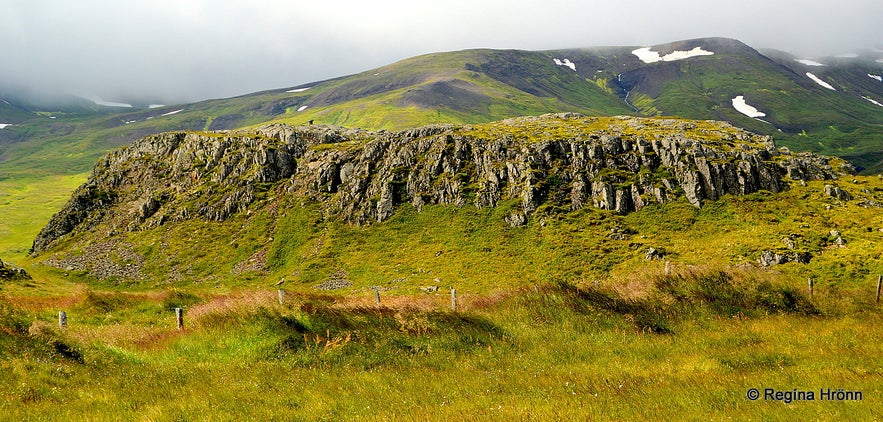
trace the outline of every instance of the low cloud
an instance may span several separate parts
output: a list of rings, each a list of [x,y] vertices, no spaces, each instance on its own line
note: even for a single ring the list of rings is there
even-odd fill
[[[252,1],[166,0],[153,1],[59,0],[32,1],[13,0],[0,5],[0,88],[63,93],[86,93],[110,100],[146,99],[168,103],[232,96],[267,89],[287,87],[358,72],[419,54],[473,48],[549,49],[611,45],[643,46],[710,35],[737,38],[757,48],[776,48],[807,57],[841,53],[878,44],[883,37],[883,10],[875,0],[775,2],[748,0],[736,2],[652,1],[642,0],[617,3],[559,1],[532,2],[527,0],[482,2],[455,0],[444,2],[383,1],[343,1],[295,5],[283,0]]]

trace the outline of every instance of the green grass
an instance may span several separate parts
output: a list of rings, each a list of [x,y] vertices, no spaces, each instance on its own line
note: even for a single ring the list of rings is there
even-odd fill
[[[440,54],[416,57],[375,71],[362,73],[338,82],[333,82],[323,89],[331,90],[354,86],[363,89],[374,84],[386,83],[393,85],[396,81],[415,80],[414,84],[363,97],[356,92],[354,99],[329,105],[309,108],[301,112],[290,110],[272,121],[295,125],[304,124],[311,120],[319,124],[328,124],[373,129],[398,130],[433,123],[484,123],[517,116],[542,114],[550,112],[572,111],[595,115],[628,114],[629,110],[620,100],[594,83],[585,81],[574,75],[565,74],[564,80],[558,79],[559,70],[544,55],[522,52],[518,58],[543,71],[544,75],[535,75],[537,86],[559,85],[553,96],[534,95],[478,72],[465,70],[476,63],[500,61],[505,53],[479,50],[450,54]],[[466,81],[477,94],[484,96],[484,100],[472,108],[460,109],[454,105],[454,99],[448,99],[436,107],[403,103],[407,93],[436,82],[452,80]]]
[[[127,141],[134,133],[159,128],[147,121],[124,127],[108,125],[58,137],[53,141],[5,146],[0,178],[0,257],[26,267],[35,280],[0,283],[0,414],[11,419],[401,419],[685,419],[739,417],[749,419],[880,419],[880,310],[871,298],[877,274],[883,273],[879,252],[883,222],[879,208],[859,206],[864,201],[882,202],[883,180],[869,176],[835,182],[857,198],[845,203],[823,196],[823,182],[795,183],[785,192],[722,198],[697,209],[684,201],[649,206],[627,216],[591,209],[572,212],[542,206],[525,227],[509,227],[502,219],[515,205],[513,201],[494,208],[427,206],[420,212],[405,204],[387,221],[358,228],[325,216],[317,205],[267,190],[247,212],[220,223],[196,220],[118,235],[108,261],[121,266],[133,263],[118,251],[131,250],[143,256],[142,279],[98,278],[86,271],[52,268],[25,254],[35,234],[79,182],[101,151]],[[347,110],[321,106],[279,117],[391,128],[435,121],[483,122],[484,117],[443,110],[395,107],[396,91],[345,103]],[[558,99],[533,97],[488,80],[479,81],[485,95],[497,99],[487,115],[523,114],[571,107]],[[864,391],[866,399],[857,403],[748,401],[744,393],[752,387],[784,390],[834,388]],[[221,115],[242,114],[243,100],[230,99],[171,117],[175,124],[206,131]],[[785,238],[814,258],[807,264],[788,263],[768,269],[754,268],[761,251],[791,252]],[[838,125],[812,140],[842,151],[855,151],[841,140],[848,134],[863,133],[873,140],[874,130]],[[109,241],[104,230],[63,241],[56,250],[75,255]],[[561,135],[562,128],[551,125],[507,134],[528,140]],[[341,273],[353,286],[332,292],[318,292],[315,287]],[[644,258],[649,247],[663,252],[675,275],[663,277],[664,261]],[[187,330],[175,331],[171,309],[185,307]],[[500,136],[506,127],[474,125],[471,135]],[[54,328],[57,310],[67,310],[71,326],[65,331]],[[289,303],[277,304],[275,283],[284,277]],[[450,285],[459,291],[461,311],[448,312]],[[243,124],[257,124],[266,116],[257,110],[243,114]],[[380,287],[385,308],[373,306],[373,288]],[[847,245],[836,248],[830,230],[839,230]],[[807,277],[816,281],[814,298],[805,295]],[[275,101],[288,95],[264,93],[256,101]],[[586,81],[592,90],[575,94],[588,97],[604,90]],[[646,110],[665,105],[642,97]],[[424,286],[440,286],[438,293],[421,293]],[[31,129],[48,133],[60,126]],[[697,138],[706,127],[697,122]]]
[[[86,180],[86,174],[67,176],[52,176],[41,178],[12,178],[0,180],[0,258],[14,262],[23,259],[27,254],[36,235],[54,213],[58,211],[69,198],[72,191]]]
[[[121,240],[146,257],[143,281],[97,280],[84,272],[55,270],[24,258],[35,279],[0,284],[0,397],[0,413],[12,419],[203,419],[222,418],[311,420],[372,419],[683,419],[740,417],[746,419],[879,419],[881,334],[882,313],[873,300],[883,223],[878,209],[858,206],[861,201],[879,199],[883,180],[861,176],[837,183],[857,198],[845,203],[823,196],[823,182],[795,184],[782,193],[761,192],[741,197],[727,196],[698,209],[683,201],[654,205],[625,216],[591,209],[573,212],[541,208],[526,227],[510,227],[501,221],[513,203],[491,208],[428,206],[420,212],[405,205],[388,221],[358,228],[324,217],[317,207],[271,191],[245,213],[224,222],[191,221],[123,235]],[[819,390],[840,388],[865,394],[862,402],[782,402],[746,399],[748,388]],[[764,270],[753,265],[760,250],[786,250],[783,236],[814,256],[809,264],[788,263]],[[313,287],[342,270],[354,286],[333,292],[319,292]],[[100,236],[69,241],[59,247],[74,252],[107,239]],[[644,259],[649,246],[665,252],[673,273],[664,275],[665,262]],[[185,308],[185,331],[174,330],[174,307]],[[237,265],[255,257],[266,260],[255,270],[237,271]],[[448,286],[458,289],[459,310],[450,312]],[[69,328],[55,328],[58,309],[68,312]],[[844,248],[832,247],[832,228],[848,241]],[[382,307],[374,304],[373,286],[381,287]],[[816,279],[813,298],[806,291],[806,278]],[[278,304],[276,289],[288,290],[285,304]],[[419,291],[428,284],[442,287],[434,294]]]
[[[676,419],[740,417],[746,419],[871,419],[879,417],[880,344],[863,340],[880,336],[881,313],[872,309],[857,314],[808,316],[800,312],[774,312],[764,308],[733,314],[714,306],[723,296],[689,293],[683,301],[668,306],[669,334],[654,334],[640,327],[635,312],[663,305],[655,300],[613,299],[631,308],[605,307],[616,294],[606,290],[575,291],[572,287],[543,285],[535,290],[531,288],[466,298],[460,312],[445,311],[444,304],[427,305],[420,297],[400,298],[393,307],[377,307],[349,299],[334,299],[313,294],[293,295],[281,306],[271,291],[244,290],[222,295],[203,293],[188,307],[185,332],[174,331],[168,294],[72,293],[67,330],[52,328],[57,303],[29,301],[28,287],[0,302],[0,325],[9,335],[0,343],[2,413],[14,419],[144,418],[159,419],[224,418],[310,420],[372,419],[471,420],[528,419]],[[802,389],[841,388],[865,394],[861,402],[799,402],[749,401],[745,395],[749,388]],[[115,304],[95,308],[96,294]],[[688,285],[702,285],[693,275],[680,275]],[[740,277],[735,292],[751,291]]]
[[[142,289],[160,286],[211,286],[230,287],[272,283],[284,277],[291,286],[307,291],[342,272],[353,285],[341,293],[363,294],[376,285],[396,294],[412,294],[424,285],[457,286],[479,293],[540,282],[566,282],[580,284],[626,279],[638,268],[660,269],[663,262],[644,259],[649,248],[659,249],[674,266],[689,267],[756,265],[762,251],[809,254],[812,258],[808,264],[789,263],[775,267],[777,271],[803,281],[812,276],[817,282],[851,292],[883,271],[877,256],[883,221],[878,208],[860,206],[869,201],[880,203],[883,180],[861,176],[840,185],[856,197],[853,201],[843,203],[824,196],[824,182],[810,182],[805,187],[795,183],[786,191],[776,194],[760,192],[745,196],[726,196],[697,210],[685,200],[653,205],[624,216],[591,208],[573,212],[542,206],[524,227],[511,227],[503,221],[517,201],[504,202],[493,208],[426,206],[419,212],[408,204],[401,204],[389,221],[358,227],[325,216],[318,205],[287,194],[269,190],[245,212],[222,222],[191,220],[141,231],[123,232],[109,239],[102,229],[63,240],[53,252],[76,257],[112,242],[118,250],[130,250],[144,258],[140,279],[96,279],[86,271],[74,271],[69,277],[99,285]],[[100,254],[90,257],[122,267],[133,262],[128,254]],[[45,256],[17,261],[57,277],[64,272],[40,265]],[[847,243],[843,248],[836,246],[830,230],[838,230]]]

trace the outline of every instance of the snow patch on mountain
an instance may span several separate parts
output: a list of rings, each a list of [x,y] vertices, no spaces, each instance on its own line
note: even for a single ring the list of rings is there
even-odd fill
[[[576,71],[576,65],[568,59],[566,58],[562,60],[557,59],[559,58],[554,58],[553,60],[556,65],[561,66],[569,67],[570,68],[574,71]]]
[[[869,77],[873,79],[875,79],[881,82],[883,82],[883,76],[879,75],[868,74]]]
[[[176,114],[181,112],[185,110],[184,109],[180,109],[178,110],[177,110],[160,115],[163,116],[168,116]]]
[[[836,90],[833,86],[826,82],[822,80],[812,73],[808,72],[806,72],[806,76],[807,76],[821,86],[830,90],[832,90],[836,91]]]
[[[294,89],[286,91],[288,93],[297,93],[306,91],[310,89],[310,87],[305,87],[307,88],[302,88]]]
[[[166,105],[156,104],[150,104],[148,107],[149,109],[160,108],[165,106]]]
[[[808,66],[827,66],[824,64],[813,60],[807,59],[795,59],[795,61]]]
[[[301,112],[307,109],[309,107],[305,105],[300,107],[296,110],[299,112]]]
[[[652,63],[657,62],[662,60],[658,52],[653,52],[650,47],[647,47],[638,49],[632,51],[632,54],[636,55],[639,59],[646,63]]]
[[[664,56],[660,56],[658,52],[652,51],[650,46],[631,51],[635,55],[641,60],[646,63],[653,63],[661,61],[675,61],[700,56],[713,55],[714,52],[707,51],[700,47],[696,47],[688,51],[674,51]]]
[[[0,129],[5,129],[7,127],[12,125],[13,124],[0,123]]]
[[[739,95],[732,99],[732,104],[735,109],[741,113],[749,117],[753,118],[757,118],[766,116],[766,114],[760,111],[754,107],[747,104],[745,100],[743,95]]]
[[[863,98],[872,103],[879,106],[883,107],[883,103],[881,103],[869,97],[865,96],[863,96]]]
[[[105,101],[99,97],[87,97],[87,99],[97,105],[102,106],[108,107],[127,108],[133,108],[133,105],[127,103],[123,103],[110,101]]]

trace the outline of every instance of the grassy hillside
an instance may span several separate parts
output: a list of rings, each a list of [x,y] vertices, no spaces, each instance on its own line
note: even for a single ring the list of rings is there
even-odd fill
[[[807,67],[780,53],[763,55],[738,41],[712,38],[680,42],[652,47],[659,53],[702,47],[716,54],[669,62],[643,63],[628,47],[558,50],[534,52],[513,50],[471,50],[423,55],[354,75],[294,87],[256,93],[233,98],[108,115],[77,112],[45,112],[0,131],[0,178],[35,173],[42,175],[84,173],[102,153],[146,135],[169,130],[216,130],[252,126],[272,121],[294,124],[314,123],[391,130],[436,123],[481,123],[517,116],[572,111],[589,115],[662,114],[697,119],[725,120],[760,133],[769,134],[791,148],[847,157],[871,173],[878,171],[882,157],[878,142],[883,134],[883,107],[872,104],[862,96],[883,97],[883,84],[867,75],[883,73],[880,63],[863,59],[831,59],[827,67]],[[733,108],[731,100],[738,95],[768,115],[763,122],[744,116]],[[804,75],[809,70],[837,85],[838,91],[826,90]],[[554,63],[568,60],[575,69]]]
[[[866,58],[826,60],[828,66],[806,66],[779,52],[766,52],[767,56],[737,41],[715,38],[692,40],[656,46],[652,49],[663,55],[672,51],[687,51],[699,47],[716,54],[668,62],[642,63],[627,47],[553,52],[571,57],[584,77],[602,80],[622,97],[628,91],[630,102],[643,114],[657,114],[681,116],[686,118],[723,120],[756,132],[774,136],[779,143],[794,149],[846,157],[872,174],[881,170],[879,140],[883,138],[883,108],[873,104],[862,97],[869,96],[875,98],[883,96],[883,84],[867,75],[881,72],[883,65]],[[732,106],[732,98],[743,95],[747,102],[766,114],[761,121],[741,114]],[[825,89],[806,76],[808,71],[836,85],[836,91]]]
[[[630,109],[615,96],[592,83],[587,83],[568,69],[557,66],[543,53],[515,51],[469,50],[461,52],[442,53],[416,57],[381,68],[346,77],[306,85],[293,90],[286,89],[262,92],[233,98],[108,115],[89,115],[66,113],[48,113],[0,131],[0,178],[16,176],[82,173],[104,152],[150,134],[172,130],[220,130],[251,126],[272,121],[304,124],[311,120],[318,124],[332,124],[371,129],[401,129],[439,122],[462,123],[488,122],[510,117],[562,111],[576,111],[590,115],[611,115],[628,113]],[[507,75],[516,86],[489,76],[501,72]]]
[[[753,419],[805,418],[830,419],[880,419],[881,311],[874,297],[883,237],[883,179],[873,175],[830,181],[788,182],[787,190],[725,197],[696,208],[685,200],[650,205],[627,215],[590,208],[574,211],[542,204],[524,226],[511,226],[503,220],[519,201],[507,200],[492,208],[447,205],[402,206],[385,222],[355,227],[324,212],[323,204],[272,186],[263,186],[252,205],[224,221],[192,219],[107,236],[112,227],[100,226],[62,241],[43,255],[16,259],[34,278],[0,283],[0,395],[0,413],[13,419],[71,420],[84,418],[349,420],[354,419],[685,419],[739,417]],[[750,388],[815,392],[815,401],[749,400]],[[758,262],[764,253],[809,256],[807,263],[789,262],[765,268]],[[862,400],[820,401],[823,388],[862,393]],[[493,137],[521,129],[513,126],[475,125],[470,130]],[[851,201],[826,195],[826,184],[837,185],[852,196]],[[175,329],[174,308],[184,309],[184,330]],[[90,271],[70,269],[62,261],[88,262]],[[24,187],[13,190],[9,202],[30,197]],[[536,128],[525,136],[537,142],[550,135]],[[67,311],[68,327],[57,328],[58,311]],[[12,212],[13,228],[30,216]],[[313,145],[325,149],[352,147],[346,143]],[[456,289],[457,309],[451,307],[450,288]],[[59,189],[76,179],[54,179]],[[563,128],[545,124],[543,130],[557,133]]]
[[[882,312],[874,297],[877,278],[883,271],[883,180],[873,175],[804,184],[786,179],[787,189],[708,201],[699,210],[684,200],[649,206],[627,215],[589,208],[577,211],[542,205],[523,227],[504,222],[518,201],[506,200],[494,207],[401,205],[389,220],[359,227],[327,214],[322,205],[262,184],[252,205],[225,221],[188,220],[131,232],[103,226],[63,242],[37,258],[26,254],[36,233],[61,206],[103,152],[155,132],[176,129],[204,131],[253,126],[268,121],[341,124],[376,129],[395,129],[436,122],[479,123],[513,116],[570,110],[595,115],[638,113],[725,119],[776,138],[787,146],[844,155],[874,171],[879,164],[880,108],[857,96],[876,87],[852,83],[841,69],[818,75],[840,83],[832,93],[805,78],[793,59],[768,59],[717,40],[715,56],[644,65],[626,48],[534,52],[478,50],[422,56],[348,77],[235,98],[112,115],[53,113],[25,118],[0,131],[0,258],[26,268],[34,280],[0,281],[0,415],[13,420],[130,419],[272,419],[316,420],[383,419],[724,419],[879,419]],[[814,390],[815,401],[749,400],[748,389]],[[729,102],[737,94],[769,115],[766,124],[735,112]],[[861,391],[863,400],[819,401],[820,389]],[[803,259],[767,267],[758,260],[770,254]],[[837,185],[853,197],[849,201],[826,194],[826,184]],[[176,331],[173,308],[185,309],[185,329]],[[56,328],[60,310],[68,312],[68,328]],[[457,310],[451,310],[450,288],[457,289]],[[576,69],[554,64],[555,58],[574,62]],[[661,47],[690,50],[690,43]]]
[[[0,181],[0,247],[0,257],[15,262],[25,257],[35,236],[53,214],[57,212],[68,200],[72,191],[87,180],[84,174],[71,176],[48,176],[44,178],[35,178],[20,180],[7,179]]]
[[[127,233],[109,240],[101,236],[79,236],[60,243],[55,249],[67,252],[72,259],[105,260],[101,251],[110,246],[121,252],[105,264],[132,265],[140,271],[141,281],[114,277],[96,279],[93,273],[46,269],[50,275],[74,277],[99,286],[112,287],[121,284],[131,288],[209,286],[248,286],[286,279],[286,286],[309,291],[329,280],[343,279],[353,284],[341,292],[363,294],[376,285],[390,292],[411,293],[425,285],[458,286],[482,293],[539,282],[563,282],[587,284],[626,277],[637,268],[662,267],[662,261],[647,261],[647,250],[656,249],[676,265],[705,267],[756,266],[762,251],[808,253],[813,257],[808,264],[784,264],[774,269],[801,283],[811,276],[819,283],[850,292],[883,270],[877,256],[883,221],[876,204],[883,202],[883,186],[877,178],[857,178],[858,185],[842,185],[857,198],[846,203],[824,196],[822,182],[812,182],[779,194],[758,193],[742,197],[727,197],[698,209],[685,202],[649,206],[625,217],[601,209],[562,213],[553,209],[541,209],[525,228],[507,226],[503,219],[515,202],[490,209],[460,208],[437,206],[425,207],[421,213],[405,205],[388,221],[361,228],[323,217],[321,209],[292,196],[268,194],[248,213],[224,222],[191,221]],[[838,248],[831,230],[839,231],[847,246]]]
[[[674,312],[666,335],[637,327],[641,310],[655,305],[645,302],[622,302],[626,312],[608,304],[609,291],[545,286],[533,289],[465,299],[458,313],[423,298],[396,298],[380,306],[313,295],[291,297],[280,306],[272,292],[247,290],[224,294],[191,294],[178,291],[134,294],[89,290],[64,292],[53,287],[56,296],[31,298],[20,296],[0,300],[0,325],[8,335],[0,342],[3,414],[14,419],[127,418],[179,419],[243,418],[312,420],[369,419],[558,419],[749,418],[878,419],[880,342],[862,340],[880,336],[881,315],[876,309],[849,315],[810,315],[790,310],[763,315],[764,308],[729,313],[720,297]],[[862,401],[751,401],[745,397],[749,388],[773,388],[780,391],[834,389],[862,392]],[[188,311],[184,331],[176,331],[170,308],[184,304]],[[68,308],[70,325],[63,330],[54,327],[54,310]]]
[[[501,210],[432,206],[419,213],[406,209],[387,222],[360,228],[322,219],[312,207],[284,201],[223,223],[195,222],[186,226],[128,234],[125,241],[149,257],[143,265],[165,268],[167,279],[131,284],[28,263],[35,280],[0,285],[0,371],[3,414],[15,419],[128,418],[396,419],[634,418],[754,418],[879,419],[881,311],[873,296],[879,261],[882,220],[878,210],[858,205],[879,198],[883,183],[877,177],[859,177],[841,186],[858,197],[846,203],[824,196],[822,182],[795,185],[788,192],[724,198],[699,210],[684,202],[648,207],[627,216],[592,210],[564,214],[550,212],[523,227],[510,227],[499,220]],[[750,388],[785,390],[843,389],[863,393],[863,401],[751,401],[745,396]],[[756,267],[757,250],[789,250],[788,240],[796,250],[814,254],[809,264],[789,263],[766,269]],[[315,286],[343,277],[353,286],[333,291],[316,290]],[[174,307],[185,308],[185,330],[175,330]],[[56,329],[57,311],[67,310],[69,327]],[[458,310],[450,310],[449,286],[457,288]],[[666,254],[662,260],[646,260],[648,246]],[[838,230],[846,245],[838,247],[829,230]],[[806,277],[815,279],[813,296],[807,292]],[[377,306],[372,288],[379,288],[382,303]],[[280,305],[276,290],[281,288],[288,292]],[[422,292],[425,286],[440,286],[439,291]]]
[[[0,98],[0,123],[7,124],[12,124],[27,120],[33,117],[32,113],[15,105],[4,99]]]

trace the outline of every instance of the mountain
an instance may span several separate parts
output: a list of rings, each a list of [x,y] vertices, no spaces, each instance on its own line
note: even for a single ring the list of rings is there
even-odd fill
[[[384,243],[364,244],[328,229],[367,226],[395,220],[419,231],[427,222],[410,226],[426,210],[430,216],[447,209],[487,210],[481,224],[499,228],[541,225],[580,212],[602,218],[607,214],[622,215],[675,202],[698,208],[726,196],[789,190],[789,186],[817,180],[833,180],[852,171],[846,161],[776,148],[769,137],[751,134],[721,122],[629,117],[597,118],[568,113],[465,126],[435,125],[398,132],[372,132],[327,126],[288,126],[276,124],[240,132],[173,132],[150,136],[102,157],[89,179],[38,235],[32,249],[47,264],[94,277],[128,283],[157,282],[175,273],[174,279],[189,280],[188,274],[263,274],[272,269],[298,267],[297,274],[311,272],[331,273],[331,266],[351,274],[353,270],[334,258],[304,252],[318,241],[347,246],[383,247]],[[770,262],[800,258],[793,252],[777,255],[771,251]],[[453,249],[470,249],[487,240],[475,238]],[[549,254],[549,259],[574,252],[571,246]],[[623,260],[615,253],[600,254],[604,260]],[[760,251],[746,251],[746,259],[758,260]],[[376,275],[395,278],[388,268]],[[214,270],[193,270],[210,264]],[[195,250],[198,256],[181,260]]]
[[[28,110],[10,101],[0,97],[0,124],[4,124],[7,125],[22,122],[34,118],[34,114]]]
[[[296,125],[310,121],[373,130],[392,130],[434,123],[480,123],[518,116],[570,111],[590,115],[661,115],[720,120],[766,135],[791,148],[845,157],[869,174],[882,169],[883,105],[880,54],[871,50],[855,57],[800,59],[778,51],[758,51],[738,41],[719,38],[704,38],[648,47],[633,46],[541,51],[497,50],[472,50],[424,55],[346,77],[226,99],[101,115],[41,116],[0,131],[0,153],[6,172],[18,174],[46,164],[35,171],[53,172],[60,160],[73,171],[84,171],[101,153],[149,134],[172,130],[223,130],[277,122]],[[78,151],[72,160],[70,150]],[[39,153],[41,161],[31,159]]]
[[[864,168],[877,169],[883,108],[869,100],[883,98],[883,84],[875,78],[883,67],[875,58],[880,58],[878,53],[853,58],[821,59],[826,65],[814,66],[804,64],[814,62],[776,53],[765,55],[735,40],[714,38],[683,41],[644,49],[616,48],[553,52],[557,55],[566,56],[587,79],[594,72],[638,110],[640,114],[675,115],[695,119],[723,120],[758,133],[773,135],[783,144],[795,149],[808,150],[846,157]],[[736,108],[739,99],[763,114],[750,117]]]

